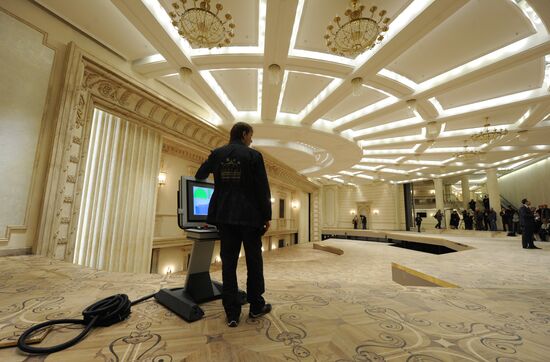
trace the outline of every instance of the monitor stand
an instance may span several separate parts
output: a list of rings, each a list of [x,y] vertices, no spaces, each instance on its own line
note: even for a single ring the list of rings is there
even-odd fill
[[[192,322],[201,319],[204,315],[204,311],[200,308],[198,304],[221,298],[222,290],[222,284],[216,281],[212,281],[210,277],[209,270],[212,258],[215,242],[219,237],[217,230],[212,230],[206,235],[202,231],[200,238],[195,238],[191,236],[194,229],[189,229],[188,238],[193,241],[193,245],[185,285],[183,288],[162,289],[155,294],[155,299],[161,304],[188,322]],[[246,304],[246,292],[239,290],[242,304]]]

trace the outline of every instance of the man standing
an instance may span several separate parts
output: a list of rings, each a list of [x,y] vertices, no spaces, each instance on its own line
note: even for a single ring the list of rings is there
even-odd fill
[[[523,230],[522,235],[522,244],[523,248],[532,249],[541,249],[534,245],[533,238],[534,240],[534,232],[535,222],[533,213],[530,208],[530,202],[526,199],[522,199],[522,205],[519,209],[519,214],[520,224]]]
[[[415,223],[416,223],[419,234],[421,232],[421,228],[422,218],[418,212],[417,215],[415,219]]]
[[[215,189],[209,205],[207,223],[218,226],[221,243],[222,274],[223,284],[222,299],[229,327],[237,327],[240,320],[241,306],[236,273],[241,244],[244,244],[247,268],[247,299],[250,305],[249,316],[254,319],[271,311],[271,305],[266,303],[262,295],[265,291],[263,271],[262,246],[261,237],[270,228],[271,213],[270,190],[262,154],[248,146],[252,143],[253,129],[248,123],[238,122],[231,128],[229,144],[213,150],[208,158],[201,166],[195,175],[196,179],[206,179],[210,173],[214,174]]]
[[[360,215],[362,225],[362,229],[365,230],[367,227],[367,219],[365,215]]]

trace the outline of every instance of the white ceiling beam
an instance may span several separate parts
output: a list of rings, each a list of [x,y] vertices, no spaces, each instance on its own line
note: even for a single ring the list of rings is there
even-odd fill
[[[167,15],[157,0],[143,0],[139,1],[131,0],[112,0],[113,3],[121,12],[166,60],[175,70],[181,67],[187,67],[193,70],[191,82],[193,88],[197,93],[224,122],[232,122],[234,117],[230,110],[221,100],[200,74],[197,68],[193,63],[187,53],[183,43],[176,30],[172,26]]]
[[[263,122],[274,122],[276,117],[279,100],[283,95],[281,92],[283,75],[286,68],[287,57],[291,39],[294,21],[298,4],[298,0],[287,0],[283,1],[267,1],[267,15],[263,66],[262,101],[261,118]],[[277,84],[273,84],[269,81],[270,77],[268,67],[272,64],[276,64],[280,66],[281,72],[281,81]]]
[[[349,75],[344,83],[323,100],[304,117],[301,122],[302,125],[310,125],[320,118],[350,93],[351,87],[350,82],[352,78],[357,77],[369,78],[375,74],[387,64],[413,45],[468,2],[467,0],[438,0],[430,3],[423,11],[392,38],[377,49],[374,54],[352,74]]]

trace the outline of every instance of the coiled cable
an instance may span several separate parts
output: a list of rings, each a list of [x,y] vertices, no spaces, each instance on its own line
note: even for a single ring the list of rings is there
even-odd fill
[[[89,332],[93,327],[98,326],[106,327],[124,320],[131,314],[131,306],[153,297],[157,293],[153,293],[131,302],[126,294],[117,294],[103,299],[87,307],[82,313],[84,319],[63,319],[47,321],[36,325],[25,331],[18,339],[17,347],[24,352],[36,354],[47,354],[60,351],[70,347],[81,341]],[[85,326],[84,330],[78,335],[69,341],[50,347],[30,347],[26,342],[28,337],[34,333],[46,327],[57,324],[79,324]]]

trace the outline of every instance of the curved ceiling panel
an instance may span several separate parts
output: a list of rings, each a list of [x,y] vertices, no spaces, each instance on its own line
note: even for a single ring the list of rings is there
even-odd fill
[[[445,109],[446,109],[503,96],[537,88],[540,87],[544,79],[544,59],[540,58],[517,66],[463,86],[442,94],[436,98]]]
[[[374,103],[378,101],[387,97],[386,95],[382,93],[364,86],[360,95],[356,96],[350,94],[344,98],[341,102],[324,115],[322,118],[332,121],[336,120],[344,116]]]
[[[38,0],[39,3],[74,26],[89,34],[100,42],[131,61],[158,53],[151,44],[134,26],[127,18],[120,13],[110,0],[78,1],[54,0]]]
[[[257,110],[258,96],[257,83],[258,69],[234,69],[232,70],[224,70],[212,71],[210,72],[230,100],[238,111],[253,111]]]
[[[523,38],[534,33],[530,22],[512,1],[494,0],[483,0],[481,1],[471,1],[392,62],[386,68],[419,83],[431,78]]]
[[[309,74],[293,72],[289,72],[281,109],[282,112],[296,114],[301,112],[310,101],[322,91],[332,80],[331,78]]]

